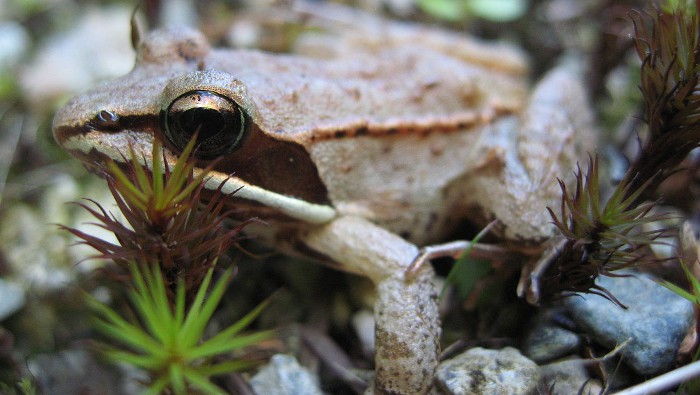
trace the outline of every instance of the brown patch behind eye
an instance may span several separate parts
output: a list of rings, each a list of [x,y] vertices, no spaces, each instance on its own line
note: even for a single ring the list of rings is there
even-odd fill
[[[272,138],[261,132],[254,124],[246,139],[237,150],[220,159],[215,169],[226,174],[233,174],[249,183],[274,192],[298,198],[312,203],[323,204],[329,204],[326,187],[320,178],[317,170],[305,148],[297,144]]]

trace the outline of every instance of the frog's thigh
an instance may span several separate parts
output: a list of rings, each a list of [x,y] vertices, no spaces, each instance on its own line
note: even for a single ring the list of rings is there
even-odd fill
[[[520,115],[517,124],[515,118],[505,117],[493,123],[489,132],[483,134],[476,150],[481,156],[480,168],[467,174],[454,185],[472,206],[477,206],[498,220],[506,239],[539,242],[551,236],[553,227],[546,207],[558,207],[561,200],[561,190],[557,181],[558,177],[565,178],[570,175],[578,160],[585,158],[585,151],[593,152],[595,137],[585,91],[576,71],[566,66],[561,66],[546,75],[534,90],[527,106]]]
[[[535,182],[544,174],[543,170],[555,167],[558,173],[549,177],[549,184],[555,184],[555,191],[560,191],[553,178],[567,176],[577,160],[582,159],[587,151],[592,153],[595,148],[597,134],[593,124],[593,115],[579,70],[573,66],[565,64],[548,72],[537,85],[531,95],[528,106],[522,115],[523,119],[518,147],[518,154],[528,172]]]
[[[375,387],[378,392],[409,394],[426,393],[430,387],[437,362],[438,342],[440,333],[435,290],[432,282],[433,272],[430,265],[426,265],[413,277],[405,277],[405,271],[418,254],[418,248],[398,236],[363,219],[355,217],[340,217],[327,224],[313,229],[303,237],[303,241],[310,247],[330,257],[351,271],[360,273],[370,278],[376,284],[378,295],[375,310],[376,327],[375,331],[376,345],[375,355],[376,375]]]

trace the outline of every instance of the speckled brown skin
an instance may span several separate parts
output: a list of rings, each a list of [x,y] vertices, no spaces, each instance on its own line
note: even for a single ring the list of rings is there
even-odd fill
[[[165,142],[167,161],[175,161],[178,153],[161,130],[161,113],[177,96],[192,90],[209,90],[233,99],[244,111],[251,126],[241,146],[221,160],[211,174],[211,190],[227,179],[225,193],[243,187],[233,198],[242,215],[253,215],[267,219],[271,226],[258,230],[261,239],[283,250],[294,250],[331,260],[344,269],[369,277],[377,286],[376,323],[376,393],[423,394],[430,389],[437,358],[440,329],[430,267],[423,267],[415,277],[407,278],[404,271],[417,255],[418,246],[443,239],[457,221],[473,214],[500,219],[500,231],[507,240],[536,243],[548,237],[551,231],[545,207],[558,204],[556,176],[569,175],[576,160],[591,147],[590,115],[581,86],[575,75],[564,67],[552,73],[527,98],[526,62],[516,49],[482,43],[456,34],[359,15],[357,24],[332,24],[322,39],[301,39],[297,54],[280,55],[254,51],[211,49],[202,35],[186,28],[151,33],[139,47],[137,64],[130,74],[99,86],[70,101],[54,119],[54,136],[63,147],[88,164],[109,157],[119,161],[131,145],[138,146],[146,161],[154,138]],[[105,110],[117,115],[117,122],[103,123],[96,115]]]

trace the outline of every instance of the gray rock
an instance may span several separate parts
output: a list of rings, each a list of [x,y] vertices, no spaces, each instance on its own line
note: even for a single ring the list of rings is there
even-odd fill
[[[375,342],[374,344],[375,338],[374,334],[375,330],[375,322],[373,312],[368,309],[363,309],[353,315],[351,323],[360,342],[363,355],[368,356],[372,356],[374,352]]]
[[[490,350],[482,348],[473,348],[451,359],[442,362],[438,367],[435,380],[445,393],[452,395],[468,394],[472,395],[515,394],[533,394],[536,390],[540,375],[538,366],[532,361],[525,357],[515,348],[507,347],[500,350]]]
[[[56,353],[39,355],[29,362],[29,367],[32,377],[36,379],[40,390],[39,393],[60,395],[81,394],[121,395],[118,373],[116,369],[100,364],[91,353],[81,349],[72,349]]]
[[[567,395],[571,394],[592,395],[597,395],[602,393],[603,388],[600,382],[594,379],[590,379],[584,361],[578,358],[559,361],[546,365],[540,367],[542,382],[540,386],[540,393],[555,395]]]
[[[23,307],[26,301],[24,291],[20,286],[0,279],[0,322]]]
[[[68,32],[49,35],[39,48],[33,59],[21,69],[19,81],[23,95],[31,102],[36,104],[45,103],[73,92],[81,91],[93,85],[97,81],[120,76],[133,67],[134,56],[129,39],[129,23],[123,23],[130,17],[131,9],[127,6],[114,6],[112,7],[85,7],[81,10],[79,19],[71,22],[72,29]],[[104,50],[105,43],[109,43],[109,50]]]
[[[30,40],[29,35],[21,24],[13,21],[0,22],[0,72],[4,74],[10,72],[10,69],[14,67],[18,64],[29,49]]]
[[[623,359],[633,370],[642,375],[653,375],[666,371],[672,367],[680,344],[693,322],[693,304],[657,283],[648,275],[636,273],[631,277],[613,277],[601,276],[596,283],[607,289],[626,306],[626,310],[597,295],[574,296],[564,300],[577,324],[601,344],[612,348],[628,339],[632,339],[623,352]],[[623,274],[633,274],[631,271]]]
[[[580,337],[576,334],[559,326],[550,319],[550,315],[546,312],[540,314],[535,318],[534,323],[528,331],[523,341],[522,350],[524,355],[537,363],[545,363],[570,354],[574,352],[580,347],[581,341]]]
[[[300,365],[293,356],[282,354],[277,354],[272,357],[269,364],[263,368],[250,380],[250,384],[258,395],[322,395],[317,378],[305,368]]]

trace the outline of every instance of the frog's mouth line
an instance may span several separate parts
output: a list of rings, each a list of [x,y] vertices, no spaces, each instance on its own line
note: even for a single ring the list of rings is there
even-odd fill
[[[270,208],[274,208],[284,214],[296,219],[315,224],[327,223],[338,215],[336,211],[332,206],[311,203],[307,201],[267,190],[251,184],[237,177],[215,171],[210,171],[204,188],[214,191],[220,190],[224,194],[235,194],[236,198],[251,200]],[[92,131],[84,134],[71,136],[61,142],[64,148],[80,157],[92,159],[99,162],[103,158],[110,158],[116,162],[124,163],[128,155],[129,150],[132,146],[138,158],[149,167],[153,166],[150,158],[152,135],[142,132],[100,133],[96,131]],[[166,156],[172,164],[176,158],[166,150]],[[195,167],[195,175],[202,173],[203,169]]]

